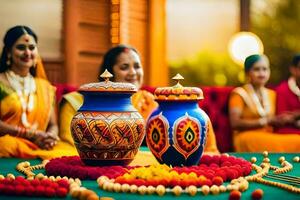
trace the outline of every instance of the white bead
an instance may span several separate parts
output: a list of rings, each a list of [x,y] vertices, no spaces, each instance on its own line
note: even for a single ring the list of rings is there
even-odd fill
[[[173,192],[176,196],[180,196],[182,192],[182,188],[181,187],[177,185],[178,186],[175,186],[172,190]]]

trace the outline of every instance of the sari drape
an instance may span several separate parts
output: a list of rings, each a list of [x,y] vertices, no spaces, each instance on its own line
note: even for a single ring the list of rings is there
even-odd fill
[[[47,159],[60,156],[69,155],[77,155],[76,149],[67,143],[62,141],[58,141],[58,144],[54,146],[53,150],[44,150],[40,149],[37,145],[30,141],[26,139],[9,135],[8,133],[0,138],[0,157],[8,157],[31,158],[38,158]],[[55,95],[55,89],[47,80],[40,78],[34,78],[36,86],[36,91],[34,95],[34,108],[31,112],[27,113],[27,118],[29,122],[32,126],[32,128],[44,131],[46,131],[50,119],[50,115],[55,105],[54,99]],[[24,127],[21,121],[22,107],[17,94],[13,89],[1,82],[0,83],[0,119],[4,122],[15,126]]]

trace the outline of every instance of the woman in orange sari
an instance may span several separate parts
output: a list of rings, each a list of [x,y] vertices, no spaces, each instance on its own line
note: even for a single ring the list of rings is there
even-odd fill
[[[300,137],[296,134],[287,134],[285,135],[274,133],[272,127],[280,125],[286,120],[284,115],[275,116],[276,96],[274,91],[266,88],[265,85],[269,79],[270,73],[269,62],[266,56],[262,55],[252,55],[246,58],[244,66],[245,66],[245,72],[248,79],[248,83],[241,87],[235,88],[232,92],[229,101],[229,112],[231,125],[234,131],[234,147],[237,152],[260,152],[265,150],[275,152],[299,152],[300,148]]]
[[[104,56],[103,62],[101,66],[99,74],[103,73],[106,69],[113,74],[113,81],[118,82],[125,82],[134,84],[137,88],[141,88],[144,74],[139,55],[135,49],[129,46],[123,45],[119,45],[109,50]],[[64,96],[64,97],[60,105],[60,131],[63,135],[67,136],[66,140],[67,140],[72,144],[73,142],[70,131],[70,126],[72,118],[83,102],[83,96],[77,92],[73,92]],[[131,100],[133,105],[140,113],[146,121],[152,112],[158,105],[154,100],[154,96],[150,93],[144,90],[140,90],[133,95]],[[218,150],[216,144],[215,136],[212,128],[210,127],[205,152],[218,153]],[[156,163],[155,158],[146,153],[139,152],[136,157],[132,164],[147,164]]]
[[[37,36],[29,27],[23,26],[16,26],[8,30],[4,38],[4,45],[1,57],[0,66],[0,157],[39,158],[45,159],[65,155],[72,155],[76,154],[76,150],[70,145],[59,140],[58,131],[54,109],[55,104],[54,99],[55,93],[55,89],[47,80],[41,61],[39,60],[37,46]]]

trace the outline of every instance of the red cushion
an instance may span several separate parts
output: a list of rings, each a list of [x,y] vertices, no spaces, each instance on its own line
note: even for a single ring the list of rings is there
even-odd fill
[[[228,102],[230,93],[234,87],[228,87],[230,86],[222,87],[215,87],[200,87],[203,91],[204,95],[204,100],[200,101],[199,105],[209,116],[213,126],[216,138],[218,149],[222,152],[227,152],[233,150],[232,145],[232,133],[229,120],[228,109]]]
[[[57,103],[60,102],[61,99],[63,95],[77,90],[77,87],[66,84],[62,84],[60,83],[58,84],[54,84],[54,85],[56,88],[56,101]]]

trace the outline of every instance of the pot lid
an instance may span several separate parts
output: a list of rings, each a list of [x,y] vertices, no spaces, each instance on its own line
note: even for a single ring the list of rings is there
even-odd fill
[[[82,85],[78,90],[80,92],[109,92],[130,93],[135,93],[137,90],[136,86],[130,83],[116,82],[114,82],[108,80],[114,76],[108,71],[106,70],[99,76],[105,80],[101,82],[90,83]]]
[[[184,79],[180,74],[178,74],[171,79],[175,80],[177,82],[176,85],[175,85],[171,87],[160,87],[155,90],[154,95],[156,100],[169,101],[178,101],[185,100],[183,101],[190,100],[197,100],[204,99],[203,93],[201,89],[197,87],[186,87],[182,86],[179,82]]]

